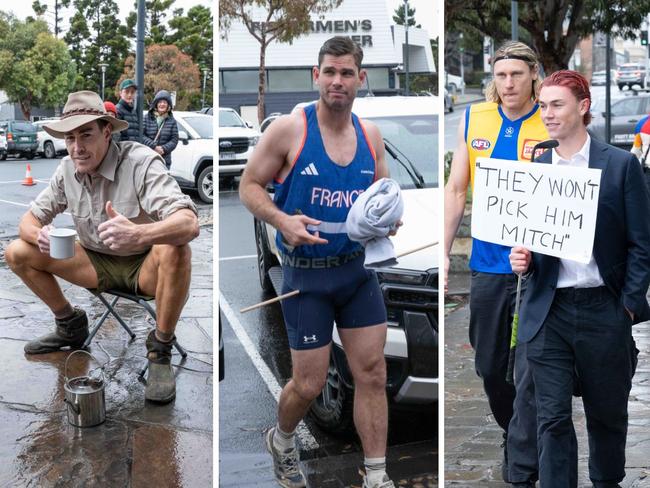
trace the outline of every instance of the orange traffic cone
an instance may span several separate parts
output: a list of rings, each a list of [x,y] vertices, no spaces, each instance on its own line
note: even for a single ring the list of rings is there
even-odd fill
[[[22,183],[22,185],[28,186],[32,186],[36,184],[33,179],[31,173],[31,168],[30,164],[27,164],[26,175]]]

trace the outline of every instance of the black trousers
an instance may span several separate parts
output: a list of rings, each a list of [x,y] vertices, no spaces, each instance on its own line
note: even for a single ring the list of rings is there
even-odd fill
[[[627,404],[636,362],[636,349],[631,333],[632,322],[621,302],[605,287],[581,289],[558,289],[548,315],[540,331],[527,346],[527,355],[533,377],[537,408],[540,482],[542,488],[575,488],[577,484],[577,441],[572,419],[572,395],[575,380],[579,383],[586,417],[589,443],[589,478],[597,485],[603,482],[618,483],[624,478],[625,452],[628,419]]]
[[[513,274],[499,274],[472,272],[470,295],[470,323],[469,332],[471,344],[475,351],[475,371],[482,380],[491,410],[498,425],[507,433],[509,482],[533,481],[537,479],[537,446],[536,441],[537,431],[533,380],[526,360],[525,345],[518,347],[515,364],[515,386],[508,384],[506,378],[512,320],[514,314],[517,280],[517,276]],[[525,281],[522,285],[522,296],[525,289]]]

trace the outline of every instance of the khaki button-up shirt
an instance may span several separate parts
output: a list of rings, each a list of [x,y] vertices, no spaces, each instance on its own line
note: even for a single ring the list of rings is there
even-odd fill
[[[108,152],[94,175],[76,173],[73,160],[68,155],[63,159],[50,180],[49,184],[31,204],[31,212],[43,226],[49,224],[56,215],[68,210],[71,214],[82,246],[98,252],[114,255],[125,255],[107,248],[99,238],[97,228],[100,223],[109,220],[105,208],[107,202],[111,201],[114,209],[138,225],[163,220],[178,209],[189,208],[196,214],[197,210],[190,198],[182,193],[177,183],[168,173],[161,156],[146,146],[132,142],[111,143]]]

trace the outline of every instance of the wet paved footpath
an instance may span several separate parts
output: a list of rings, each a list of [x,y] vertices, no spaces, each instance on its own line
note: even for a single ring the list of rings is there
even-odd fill
[[[473,353],[468,337],[469,308],[467,304],[468,296],[450,296],[448,302],[455,302],[459,305],[445,317],[445,487],[486,487],[497,488],[510,486],[501,480],[501,430],[491,416],[481,383],[474,370]],[[624,488],[650,488],[650,321],[633,326],[633,332],[640,354],[629,402],[629,423],[626,456],[626,477],[620,485]],[[588,448],[584,412],[580,398],[574,398],[573,409],[579,448],[579,474],[578,487],[591,488],[588,473]],[[450,292],[462,294],[468,290],[470,278],[466,275],[450,276]]]
[[[212,207],[200,209],[201,235],[192,242],[192,280],[190,296],[181,316],[176,332],[179,342],[189,353],[182,365],[175,367],[178,397],[170,404],[161,406],[144,402],[144,385],[137,376],[145,361],[145,336],[154,324],[141,307],[130,302],[118,303],[118,310],[137,336],[133,341],[114,319],[107,319],[88,349],[101,362],[109,361],[106,367],[106,422],[96,427],[80,429],[68,424],[63,396],[64,363],[69,353],[61,352],[27,357],[23,351],[25,342],[54,328],[50,311],[6,267],[3,251],[9,241],[0,242],[0,487],[184,487],[199,488],[212,486],[213,418],[212,245]],[[86,310],[92,323],[103,312],[103,305],[84,289],[61,282],[66,295],[73,304]],[[84,354],[75,354],[69,365],[71,376],[85,374],[92,363]],[[173,364],[179,364],[181,357],[174,351]]]

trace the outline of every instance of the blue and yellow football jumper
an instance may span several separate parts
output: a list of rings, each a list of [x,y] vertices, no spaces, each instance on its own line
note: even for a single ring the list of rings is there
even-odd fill
[[[476,158],[483,157],[531,162],[533,147],[540,142],[548,139],[548,134],[541,120],[539,105],[535,104],[529,113],[516,120],[509,120],[498,104],[491,101],[472,105],[465,111],[465,140],[469,155],[471,185],[473,190]],[[509,261],[510,247],[473,239],[471,259],[469,265],[471,270],[490,273],[507,274],[512,272]]]

